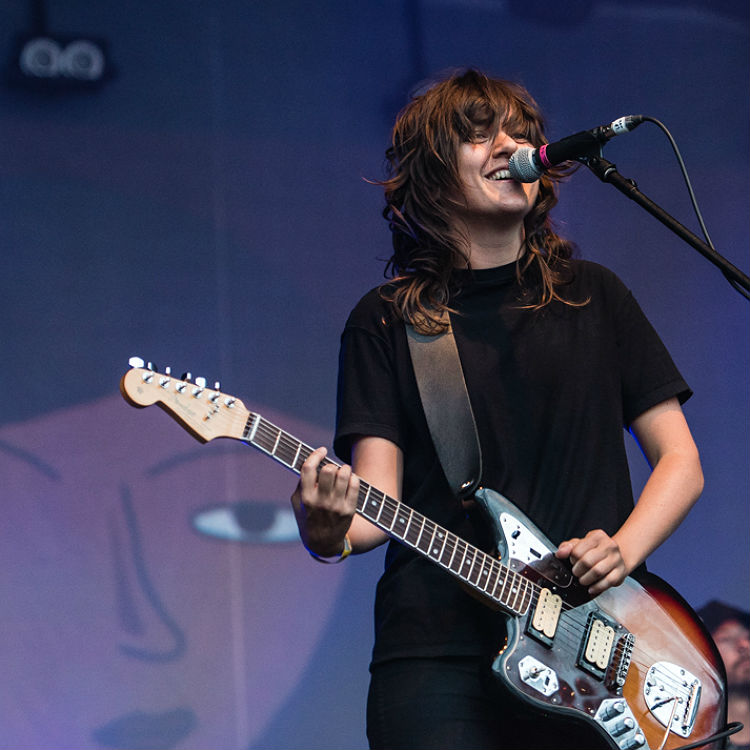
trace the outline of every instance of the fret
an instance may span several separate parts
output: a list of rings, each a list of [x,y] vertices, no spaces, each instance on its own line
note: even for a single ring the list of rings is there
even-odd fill
[[[259,421],[259,416],[253,413],[250,413],[243,433],[243,438],[248,441],[252,443],[254,439],[255,432]]]
[[[498,574],[498,567],[496,561],[493,559],[489,559],[489,570],[488,579],[485,586],[485,592],[491,596],[491,593],[494,589]]]
[[[472,585],[476,586],[477,582],[479,578],[479,571],[477,568],[477,559],[479,556],[479,550],[472,549],[473,557],[471,568],[469,574],[468,580]]]
[[[374,501],[370,501],[370,496],[374,489],[371,485],[366,485],[366,492],[361,511],[370,521],[375,521],[377,514],[374,513],[373,508],[378,508],[378,503]]]
[[[297,442],[297,447],[294,458],[290,465],[292,469],[299,473],[301,469],[301,464],[298,469],[297,464],[303,446],[301,442]]]
[[[401,503],[397,502],[395,508],[392,521],[389,527],[389,531],[394,531],[394,527],[397,521],[400,521],[402,525],[404,522],[402,512],[403,507]]]
[[[434,556],[437,554],[438,544],[440,544],[440,540],[444,537],[439,526],[435,525],[434,531],[430,540],[430,544],[426,545],[425,551],[427,555]]]
[[[421,524],[419,532],[416,540],[413,546],[417,549],[420,549],[419,545],[422,535],[424,531],[425,524],[427,520],[425,517],[421,517]]]
[[[274,444],[273,449],[270,451],[272,455],[276,456],[276,452],[282,435],[282,431],[278,430]]]
[[[403,506],[399,503],[394,514],[393,520],[389,530],[391,531],[401,539],[401,529],[405,528],[405,518],[403,512]]]
[[[437,531],[435,524],[428,520],[426,520],[425,525],[428,529],[429,539],[420,537],[420,541],[419,548],[425,555],[429,555],[433,540]],[[430,528],[432,531],[432,533],[429,532]]]
[[[445,530],[438,526],[438,535],[437,533],[438,540],[443,541],[438,550],[437,546],[434,547],[432,553],[433,558],[437,560],[443,566],[442,556],[449,538],[449,534]]]
[[[501,603],[505,603],[506,592],[506,588],[511,577],[510,572],[507,568],[504,567],[501,569],[502,585],[499,595],[495,592],[496,597]]]
[[[459,545],[463,548],[463,554],[460,566],[456,572],[463,578],[466,580],[467,576],[462,573],[463,569],[467,562],[466,557],[468,549],[468,545],[462,540]]]
[[[474,569],[474,565],[476,560],[476,556],[474,550],[467,545],[467,551],[468,553],[464,564],[464,568],[466,572],[464,576],[465,580],[472,584],[471,577]]]
[[[453,570],[452,566],[455,555],[458,545],[454,543],[452,548],[452,552],[449,560],[447,564],[446,563],[446,568],[449,570]]]
[[[379,504],[377,516],[373,519],[377,525],[379,521],[384,507],[384,503],[382,498]]]
[[[291,460],[291,454],[294,448],[294,439],[286,433],[282,433],[279,437],[276,447],[274,450],[274,455],[288,467],[293,469],[293,460]]]
[[[485,593],[489,584],[491,569],[491,558],[485,557],[482,562],[481,567],[480,578],[482,581],[481,588]]]
[[[524,587],[523,598],[520,609],[518,611],[519,614],[526,612],[531,605],[531,601],[534,597],[534,584],[527,580]]]
[[[513,601],[510,607],[513,611],[518,611],[518,599],[522,592],[523,579],[519,576],[516,576],[516,580],[517,579],[511,589],[514,595]]]
[[[412,510],[412,513],[406,533],[403,540],[412,547],[416,547],[418,538],[421,534],[424,518],[419,514]]]
[[[273,451],[270,444],[270,437],[273,431],[279,432],[280,429],[263,419],[262,418],[256,431],[256,444],[263,450],[270,455],[273,456]]]
[[[367,499],[370,489],[370,485],[363,481],[361,481],[357,501],[357,511],[364,515]]]
[[[526,595],[528,586],[525,580],[521,580],[519,583],[517,601],[515,602],[514,611],[522,611],[522,605]]]
[[[392,526],[395,509],[394,501],[389,496],[385,495],[384,498],[379,516],[379,525],[383,528],[388,529]]]
[[[392,527],[392,529],[399,537],[403,541],[406,537],[407,531],[413,515],[413,510],[404,505],[399,504],[399,510],[394,519],[394,524],[398,527],[397,529]],[[408,514],[404,512],[408,510]]]

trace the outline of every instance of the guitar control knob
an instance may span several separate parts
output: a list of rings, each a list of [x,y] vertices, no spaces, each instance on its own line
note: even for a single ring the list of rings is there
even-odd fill
[[[633,737],[629,738],[622,743],[620,747],[624,750],[635,750],[644,746],[645,744],[645,737],[639,730]]]
[[[635,728],[635,723],[633,719],[627,717],[620,721],[611,729],[611,734],[616,737],[631,731]]]
[[[602,713],[602,718],[605,720],[609,720],[616,717],[620,715],[624,712],[625,708],[625,704],[623,700],[618,700],[611,703]]]

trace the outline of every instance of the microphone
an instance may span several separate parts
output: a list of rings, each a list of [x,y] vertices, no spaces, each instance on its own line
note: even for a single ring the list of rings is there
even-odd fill
[[[549,169],[561,163],[589,156],[594,152],[600,153],[602,146],[613,137],[633,130],[645,120],[644,115],[632,115],[618,118],[608,125],[604,125],[569,136],[553,143],[544,145],[537,149],[522,146],[512,154],[509,161],[509,170],[513,179],[522,182],[535,182]]]

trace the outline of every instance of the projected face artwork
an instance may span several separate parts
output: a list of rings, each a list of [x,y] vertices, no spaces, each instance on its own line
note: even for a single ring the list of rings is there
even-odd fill
[[[344,574],[342,570],[313,565],[299,542],[288,499],[297,479],[265,456],[235,441],[217,441],[202,446],[157,408],[136,411],[115,396],[3,428],[0,432],[0,471],[3,478],[3,543],[0,547],[3,611],[2,679],[3,739],[8,746],[169,748],[183,742],[192,747],[248,746],[270,721],[298,680],[327,622]],[[309,441],[325,444],[323,431],[255,405],[255,409]]]

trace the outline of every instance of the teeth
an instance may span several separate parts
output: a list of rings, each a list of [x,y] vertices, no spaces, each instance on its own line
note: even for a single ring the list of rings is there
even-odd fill
[[[501,169],[494,172],[488,176],[488,179],[494,181],[507,179],[511,179],[511,174],[509,170],[505,169]]]

